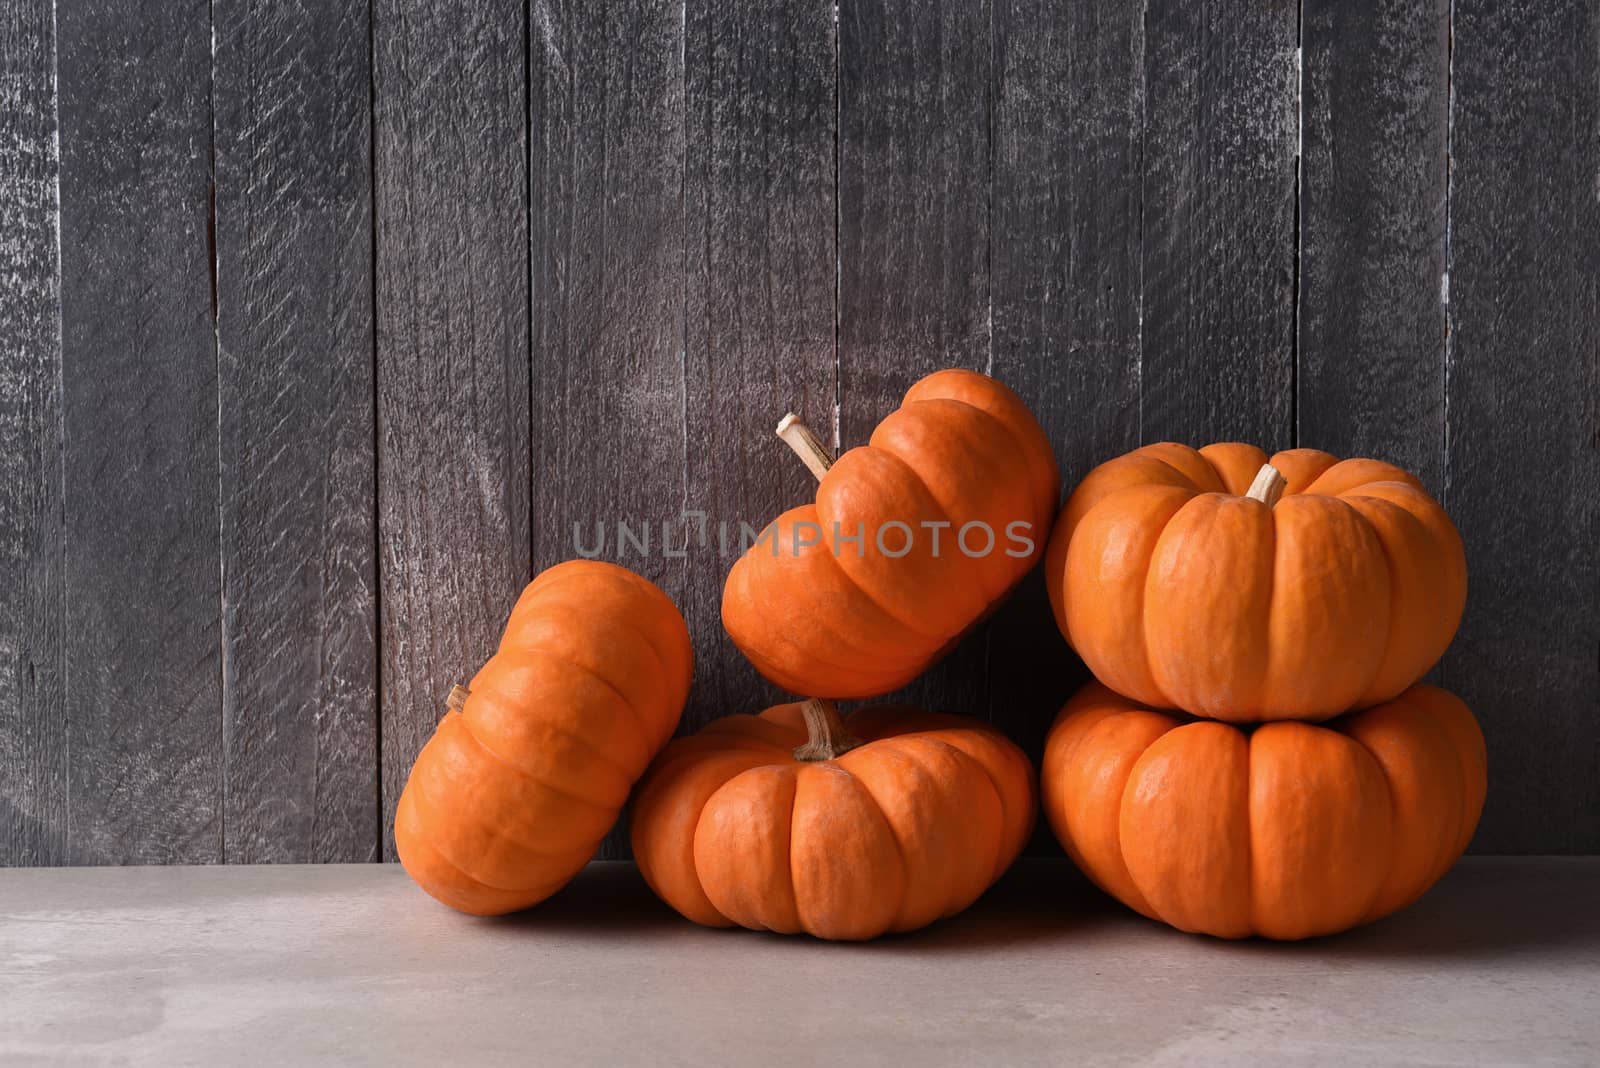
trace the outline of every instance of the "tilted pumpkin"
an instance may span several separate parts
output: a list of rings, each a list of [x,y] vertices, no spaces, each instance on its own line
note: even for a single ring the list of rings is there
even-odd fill
[[[1392,702],[1321,725],[1293,722],[1268,723],[1248,732],[1230,724],[1153,712],[1092,682],[1065,705],[1049,733],[1041,775],[1046,817],[1071,858],[1102,888],[1137,911],[1186,931],[1236,938],[1256,934],[1279,940],[1330,934],[1386,916],[1420,897],[1460,857],[1476,827],[1486,790],[1485,749],[1479,728],[1464,703],[1444,690],[1416,685]]]
[[[632,786],[676,728],[690,685],[692,657],[686,625],[672,601],[653,584],[623,568],[603,562],[573,561],[549,568],[525,588],[512,613],[498,650],[474,677],[468,690],[454,689],[446,714],[418,757],[397,806],[395,834],[400,861],[420,886],[439,900],[464,912],[489,916],[526,908],[550,896],[583,867],[616,820]]]
[[[1339,460],[1325,452],[1297,448],[1270,457],[1249,444],[1215,444],[1199,450],[1165,442],[1145,447],[1094,468],[1071,495],[1052,533],[1046,564],[1047,584],[1060,630],[1100,681],[1139,702],[1236,722],[1326,718],[1393,698],[1419,679],[1442,655],[1459,625],[1465,598],[1466,566],[1460,537],[1446,514],[1413,476],[1394,466],[1369,459]]]
[[[827,939],[861,939],[920,927],[966,908],[1013,862],[1031,831],[1036,807],[1032,766],[1018,748],[993,729],[969,718],[890,706],[863,709],[843,720],[830,702],[814,700],[716,720],[697,734],[676,740],[663,752],[642,784],[632,814],[632,851],[647,882],[667,903],[696,923],[808,934]]]
[[[725,583],[722,620],[735,644],[768,680],[797,694],[869,698],[896,689],[925,671],[1022,578],[1040,555],[1060,492],[1053,450],[1025,404],[1005,385],[973,371],[947,370],[926,377],[909,389],[899,409],[880,422],[866,446],[851,449],[835,461],[804,425],[789,416],[778,431],[820,479],[815,502],[784,512],[736,562]]]

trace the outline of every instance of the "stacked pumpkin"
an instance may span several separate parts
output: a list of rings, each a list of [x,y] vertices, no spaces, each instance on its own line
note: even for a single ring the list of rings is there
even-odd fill
[[[1092,471],[1067,502],[1053,533],[1046,566],[1053,608],[1062,632],[1098,678],[1065,705],[1049,734],[1043,765],[1045,813],[1067,852],[1099,886],[1140,912],[1182,929],[1225,937],[1301,938],[1334,932],[1387,915],[1416,899],[1458,859],[1475,829],[1485,792],[1485,746],[1475,720],[1457,697],[1416,681],[1441,657],[1460,620],[1467,582],[1461,540],[1446,514],[1411,475],[1391,465],[1297,448],[1268,458],[1253,446],[1157,444],[1111,461]]]
[[[820,480],[815,501],[780,515],[732,568],[724,589],[722,621],[737,646],[767,679],[807,700],[721,720],[667,747],[638,794],[631,827],[634,855],[646,880],[673,908],[699,923],[857,940],[917,928],[966,908],[1011,865],[1032,831],[1036,808],[1033,768],[1019,748],[981,720],[891,706],[870,707],[839,717],[834,699],[878,697],[911,681],[941,656],[1033,567],[1044,546],[1032,541],[999,542],[1003,531],[1046,530],[1060,490],[1053,452],[1032,414],[1006,386],[972,371],[943,371],[919,381],[862,446],[834,460],[803,424],[787,416],[778,432]],[[943,552],[927,535],[944,532]]]
[[[1007,869],[1029,837],[1036,811],[1034,770],[1021,750],[990,725],[960,716],[883,705],[840,716],[836,700],[878,697],[919,676],[1006,596],[1039,559],[1060,491],[1053,451],[1033,416],[1007,387],[976,372],[944,371],[918,382],[863,446],[835,458],[792,416],[778,431],[820,480],[815,501],[779,515],[729,573],[722,618],[736,645],[765,677],[803,700],[724,718],[669,744],[688,692],[691,658],[688,630],[668,597],[641,577],[611,564],[572,562],[546,570],[522,594],[497,653],[466,688],[456,688],[398,803],[395,840],[403,863],[425,890],[462,911],[493,915],[545,899],[580,870],[633,793],[632,847],[645,880],[672,907],[698,923],[856,940],[919,927],[967,907]],[[1137,910],[1189,931],[1293,938],[1333,931],[1386,914],[1414,899],[1456,859],[1472,833],[1483,796],[1483,742],[1466,708],[1443,691],[1412,685],[1448,645],[1461,612],[1465,581],[1460,541],[1445,515],[1410,476],[1387,465],[1296,449],[1268,459],[1251,447],[1155,445],[1102,465],[1072,494],[1051,535],[1046,567],[1060,629],[1098,677],[1061,710],[1042,765],[1046,814],[1069,854],[1099,885]]]

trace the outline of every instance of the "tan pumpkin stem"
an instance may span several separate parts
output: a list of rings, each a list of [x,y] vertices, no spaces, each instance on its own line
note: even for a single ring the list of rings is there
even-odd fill
[[[848,733],[834,702],[824,699],[810,698],[801,707],[808,733],[808,741],[792,751],[798,761],[811,762],[834,759],[865,743]]]
[[[806,464],[818,481],[822,480],[834,463],[834,457],[828,449],[794,413],[789,413],[779,422],[776,433]]]
[[[1266,504],[1269,509],[1275,507],[1287,487],[1287,481],[1278,469],[1269,463],[1262,466],[1247,492],[1246,496]]]
[[[470,693],[464,686],[457,684],[452,686],[446,700],[447,709],[452,712],[461,712]]]

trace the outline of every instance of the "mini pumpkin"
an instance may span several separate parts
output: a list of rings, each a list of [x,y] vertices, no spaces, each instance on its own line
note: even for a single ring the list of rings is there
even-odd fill
[[[1247,730],[1218,721],[1192,720],[1150,710],[1094,682],[1081,689],[1061,711],[1048,737],[1041,775],[1046,817],[1071,858],[1101,888],[1142,914],[1186,931],[1231,938],[1259,935],[1276,939],[1296,939],[1332,933],[1387,916],[1420,897],[1461,855],[1475,830],[1487,787],[1484,741],[1474,718],[1459,699],[1438,687],[1415,686],[1393,701],[1321,725],[1278,721]]]
[[[947,370],[928,376],[909,389],[899,409],[880,422],[866,446],[851,449],[834,462],[826,448],[791,414],[778,431],[820,479],[815,502],[791,509],[770,524],[734,565],[724,586],[722,621],[735,644],[767,679],[797,694],[865,698],[894,690],[921,674],[1013,587],[1040,556],[1060,493],[1052,447],[1024,403],[1002,383],[973,371]]]
[[[923,926],[968,907],[1013,862],[1031,831],[1036,807],[1032,766],[1016,745],[977,720],[901,707],[868,707],[843,720],[829,701],[812,700],[721,719],[667,747],[641,786],[632,814],[632,846],[639,868],[657,895],[696,923],[856,940]]]
[[[623,568],[604,562],[572,561],[547,569],[525,588],[511,615],[498,650],[465,688],[454,688],[445,714],[411,770],[396,811],[395,836],[399,859],[416,882],[437,899],[464,912],[489,916],[524,909],[552,895],[585,865],[619,814],[632,786],[676,728],[689,688],[693,660],[685,622],[669,598],[650,582]]]
[[[1070,496],[1052,534],[1046,565],[1047,582],[1058,626],[1095,676],[1116,691],[1147,704],[1235,722],[1287,719],[1316,720],[1390,700],[1419,679],[1442,655],[1459,625],[1465,598],[1466,566],[1460,537],[1446,514],[1413,476],[1389,464],[1295,448],[1270,457],[1250,444],[1215,444],[1199,450],[1167,442],[1145,447],[1094,468]]]

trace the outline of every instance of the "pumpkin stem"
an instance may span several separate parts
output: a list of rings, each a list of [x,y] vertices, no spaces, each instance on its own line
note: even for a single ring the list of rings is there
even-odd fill
[[[452,712],[461,712],[469,694],[467,688],[457,684],[452,686],[446,700],[447,709]]]
[[[788,413],[779,423],[776,432],[809,468],[818,481],[822,480],[834,463],[834,457],[808,427],[793,413]]]
[[[833,701],[824,699],[810,698],[802,704],[802,711],[809,737],[807,742],[793,750],[794,758],[807,763],[834,759],[865,743],[848,733]]]
[[[1286,489],[1287,481],[1281,473],[1272,464],[1268,463],[1261,467],[1245,496],[1262,502],[1270,509],[1276,505]]]

